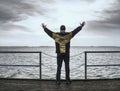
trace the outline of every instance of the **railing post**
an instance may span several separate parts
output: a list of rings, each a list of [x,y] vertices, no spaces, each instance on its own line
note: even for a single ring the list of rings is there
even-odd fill
[[[42,57],[42,53],[40,51],[39,54],[39,79],[43,79],[42,78],[41,74],[42,76],[42,68],[41,70],[42,66],[41,68],[42,63],[41,65],[42,58],[40,57]]]
[[[87,52],[85,50],[85,81],[87,78]]]

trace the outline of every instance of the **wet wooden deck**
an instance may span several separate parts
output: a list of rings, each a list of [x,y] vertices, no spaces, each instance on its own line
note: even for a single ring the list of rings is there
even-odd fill
[[[68,85],[67,86],[64,80],[63,82],[62,80],[61,85],[56,85],[55,80],[29,80],[21,79],[23,80],[15,79],[0,79],[0,91],[120,91],[120,79],[114,79],[104,80],[106,79],[102,80],[74,80],[73,79],[72,84]]]

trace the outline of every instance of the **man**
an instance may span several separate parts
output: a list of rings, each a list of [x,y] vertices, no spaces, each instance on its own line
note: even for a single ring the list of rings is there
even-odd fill
[[[66,84],[70,84],[71,83],[70,78],[70,71],[69,66],[70,52],[70,41],[82,28],[85,24],[85,22],[82,22],[77,28],[70,32],[65,32],[66,28],[65,25],[61,25],[60,28],[60,32],[55,33],[48,29],[44,23],[42,23],[42,27],[47,34],[52,38],[55,40],[56,47],[57,59],[57,68],[56,79],[56,83],[59,84],[60,84],[60,80],[61,70],[63,59],[65,63],[66,80]]]

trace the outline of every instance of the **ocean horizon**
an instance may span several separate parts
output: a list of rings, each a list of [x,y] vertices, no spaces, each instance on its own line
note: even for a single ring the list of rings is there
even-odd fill
[[[38,51],[42,52],[42,79],[55,79],[56,75],[56,69],[57,67],[56,62],[56,58],[55,47],[53,46],[0,46],[0,51],[22,51],[34,51],[32,52]],[[84,72],[85,74],[84,66],[85,64],[84,51],[120,51],[120,47],[112,46],[71,46],[70,53],[71,57],[70,58],[70,73],[71,79],[84,79]],[[0,65],[39,65],[39,54],[37,53],[11,53],[0,53]],[[0,77],[3,78],[21,78],[38,79],[39,77],[39,67],[8,67],[0,66]],[[88,74],[87,73],[88,78],[92,79],[101,78],[99,79],[108,78],[119,78],[120,76],[120,67],[118,66],[107,66],[103,67],[89,67],[87,68]],[[91,53],[93,54],[88,54],[87,57],[88,65],[94,65],[120,64],[120,53]],[[61,78],[64,79],[65,79],[65,73],[64,62],[63,62]]]

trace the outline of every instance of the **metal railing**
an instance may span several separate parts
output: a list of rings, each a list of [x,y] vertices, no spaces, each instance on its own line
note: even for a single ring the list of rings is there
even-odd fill
[[[87,62],[87,54],[90,53],[120,53],[120,51],[87,51],[83,52],[85,53],[85,79],[88,79],[87,76],[88,78],[87,73],[87,67],[96,67],[94,66],[98,67],[109,66],[120,66],[120,64],[112,64],[106,65],[108,64],[104,65],[88,65]]]
[[[0,53],[38,53],[39,55],[39,65],[6,65],[0,64],[0,66],[4,66],[17,67],[39,67],[39,79],[42,79],[42,66],[41,68],[42,63],[41,65],[42,59],[41,60],[42,56],[42,52],[40,51],[35,52],[37,51],[33,52],[35,51],[31,52],[33,51],[0,51]]]
[[[38,53],[39,55],[39,65],[8,65],[0,64],[0,67],[3,66],[18,67],[39,67],[39,79],[42,79],[42,62],[41,64],[42,60],[42,52],[40,51],[0,51],[0,53]],[[84,68],[85,72],[84,74],[86,75],[84,75],[85,77],[83,78],[88,79],[87,76],[87,67],[93,67],[98,66],[96,67],[110,66],[120,66],[120,64],[116,64],[104,65],[88,65],[87,62],[87,54],[90,53],[120,53],[120,51],[83,51],[85,52],[81,52],[85,54],[84,57],[85,55],[85,70]],[[81,54],[80,52],[79,54]],[[43,54],[44,54],[44,53],[43,52]],[[73,57],[73,56],[72,55],[72,57]]]

